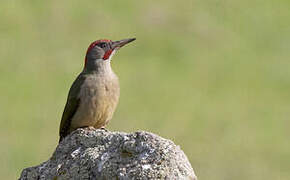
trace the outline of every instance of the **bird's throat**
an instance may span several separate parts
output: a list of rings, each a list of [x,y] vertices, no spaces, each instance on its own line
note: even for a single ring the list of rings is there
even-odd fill
[[[95,59],[97,60],[93,60],[87,61],[87,62],[84,69],[85,72],[87,72],[102,73],[107,74],[105,73],[110,73],[112,72],[111,63],[110,59],[106,60],[100,59]]]

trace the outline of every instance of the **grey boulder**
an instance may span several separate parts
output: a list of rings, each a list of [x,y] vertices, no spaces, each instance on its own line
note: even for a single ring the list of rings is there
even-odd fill
[[[43,180],[50,179],[55,180],[82,179],[111,180],[111,179],[122,180],[137,179],[135,180],[158,179],[195,180],[197,179],[191,165],[182,150],[171,141],[151,133],[141,131],[133,133],[111,132],[104,130],[77,129],[65,138],[57,147],[51,158],[47,161],[37,166],[24,169],[21,174],[20,180]]]

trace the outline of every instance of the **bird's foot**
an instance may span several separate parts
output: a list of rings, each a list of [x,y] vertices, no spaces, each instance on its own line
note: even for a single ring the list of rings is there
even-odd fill
[[[88,129],[91,130],[96,130],[93,126],[89,126]]]
[[[92,126],[87,126],[83,127],[80,127],[87,130],[92,130],[90,131],[97,130]]]

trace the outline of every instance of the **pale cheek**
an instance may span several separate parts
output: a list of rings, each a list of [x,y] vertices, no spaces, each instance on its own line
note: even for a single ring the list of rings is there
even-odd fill
[[[109,58],[109,61],[111,61],[111,59],[114,55],[116,53],[116,49],[115,51],[114,49]]]

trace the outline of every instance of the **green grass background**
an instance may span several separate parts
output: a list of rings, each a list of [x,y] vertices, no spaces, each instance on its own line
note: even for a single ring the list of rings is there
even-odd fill
[[[119,76],[121,85],[121,96],[119,105],[114,117],[108,126],[109,130],[130,132],[140,130],[150,131],[172,140],[182,148],[187,155],[199,179],[210,180],[261,180],[266,179],[289,180],[290,176],[290,53],[290,0],[246,0],[242,1],[222,0],[193,0],[171,1],[165,0],[155,1],[151,0],[141,1],[128,0],[116,1],[86,1],[68,0],[64,1],[2,0],[0,4],[0,93],[0,172],[2,179],[16,179],[24,167],[36,165],[48,159],[56,147],[58,140],[58,127],[70,85],[82,68],[86,49],[91,42],[99,38],[118,39],[136,37],[137,41],[120,50],[113,59],[113,68]]]

